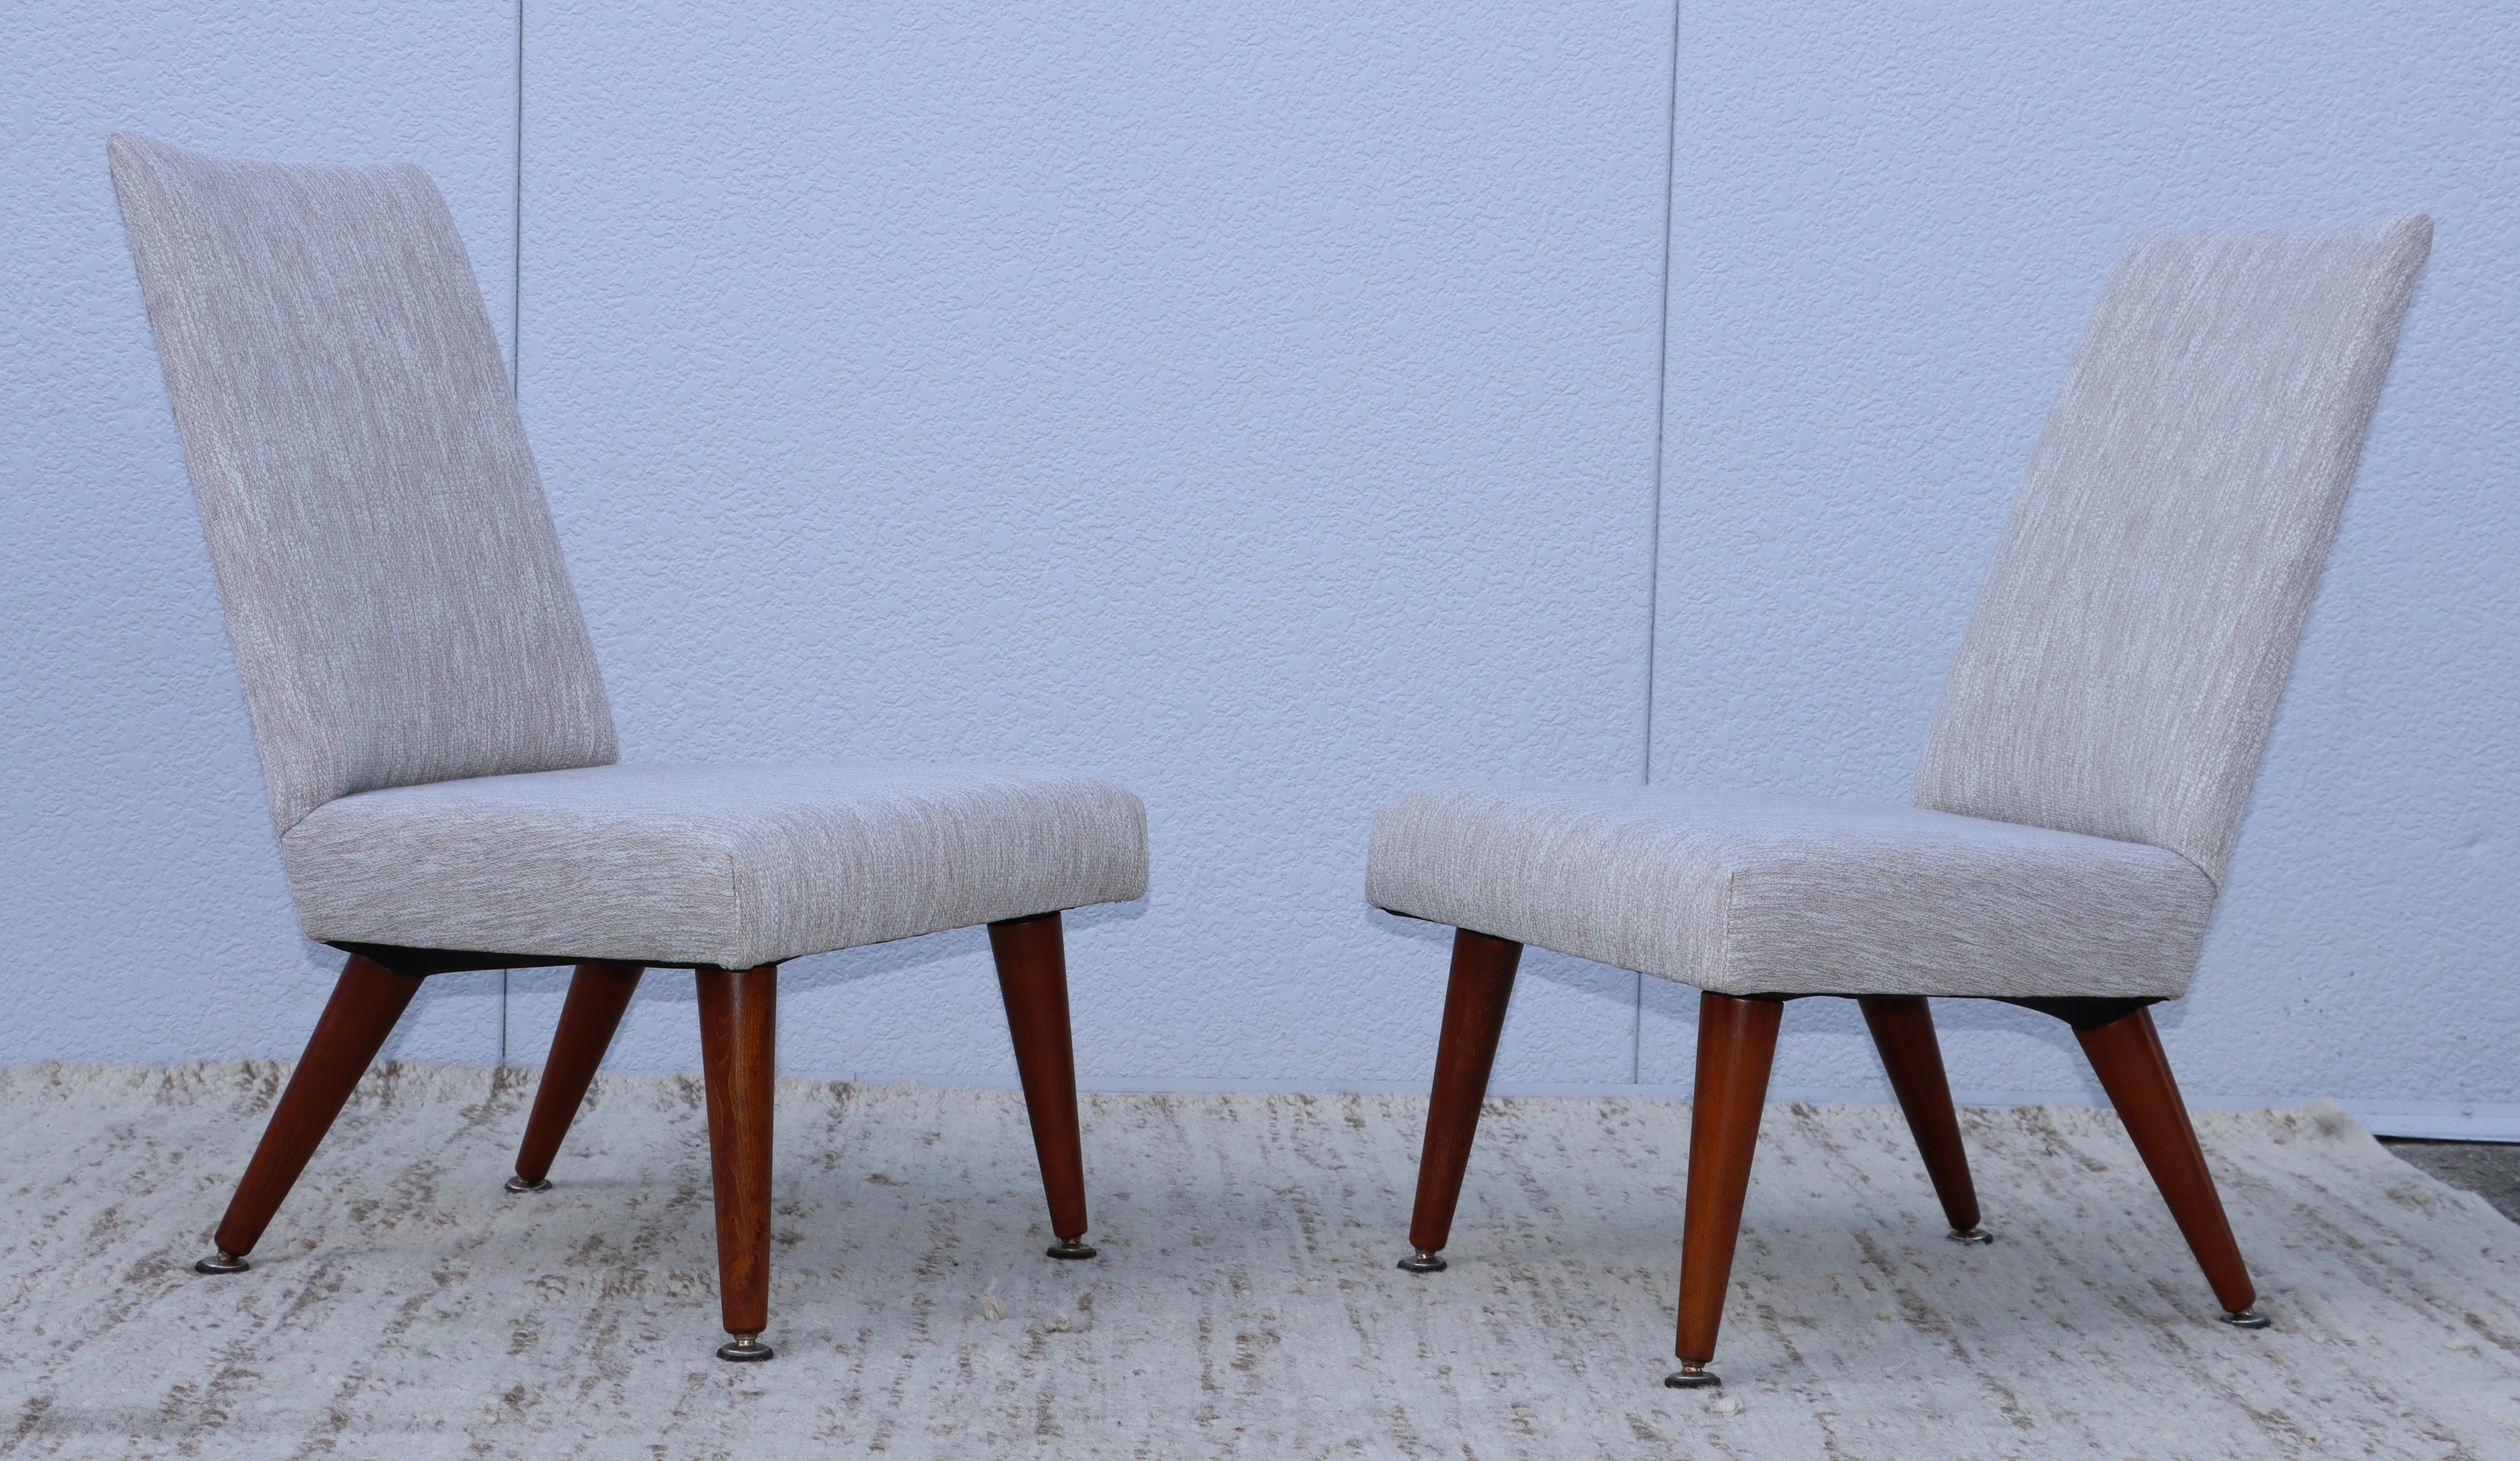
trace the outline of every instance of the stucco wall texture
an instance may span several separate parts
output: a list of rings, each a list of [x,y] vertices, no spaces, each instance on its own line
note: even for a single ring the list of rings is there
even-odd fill
[[[10,101],[1,446],[14,571],[0,577],[11,654],[1,1060],[157,1061],[295,1052],[338,960],[295,936],[206,566],[102,159],[112,129],[264,156],[413,159],[448,192],[501,330],[633,760],[776,760],[862,754],[1037,761],[1110,775],[1149,802],[1156,871],[1148,900],[1070,918],[1079,1065],[1102,1084],[1421,1084],[1430,1070],[1446,940],[1361,904],[1366,824],[1380,798],[1431,778],[1489,774],[1636,780],[1765,790],[1902,799],[1945,659],[2081,317],[2116,249],[2150,224],[2330,222],[2423,206],[2439,234],[2192,998],[2164,1016],[2174,1059],[2200,1101],[2343,1096],[2373,1112],[2520,1125],[2520,932],[2512,436],[2520,252],[2510,7],[1863,6],[1473,5],[623,7],[532,0],[522,7],[19,6],[0,28],[26,78]],[[797,1073],[1004,1082],[1012,1070],[984,942],[975,930],[799,962],[783,977],[782,1060]],[[1497,1072],[1519,1089],[1686,1081],[1691,991],[1535,952]],[[433,980],[395,1054],[538,1064],[565,976],[522,971]],[[1989,1096],[2096,1097],[2062,1029],[2001,1010],[1945,1008],[1954,1083]],[[1789,1017],[1777,1087],[1877,1097],[1882,1082],[1852,1014],[1811,1003]],[[689,980],[660,972],[632,1009],[615,1065],[696,1066]]]

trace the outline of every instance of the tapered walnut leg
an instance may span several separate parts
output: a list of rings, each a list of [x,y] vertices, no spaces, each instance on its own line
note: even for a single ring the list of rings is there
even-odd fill
[[[577,965],[516,1162],[516,1175],[506,1184],[512,1193],[548,1189],[547,1175],[643,975],[643,965],[602,962]]]
[[[350,957],[266,1128],[214,1236],[218,1255],[196,1265],[202,1272],[235,1272],[247,1266],[244,1262],[421,985],[422,979],[397,974],[360,955]]]
[[[2076,1031],[2079,1040],[2226,1313],[2232,1322],[2256,1328],[2265,1322],[2254,1314],[2255,1291],[2148,1010],[2140,1009],[2109,1024]]]
[[[1684,1365],[1665,1384],[1685,1388],[1720,1383],[1704,1368],[1714,1355],[1783,1005],[1775,999],[1736,998],[1706,991],[1701,996],[1686,1205],[1682,1274],[1676,1352]]]
[[[1858,1001],[1951,1228],[1951,1237],[1965,1242],[1990,1241],[1980,1224],[1979,1210],[1927,999],[1914,996],[1871,996]]]
[[[1517,942],[1462,929],[1457,930],[1410,1236],[1414,1254],[1399,1266],[1417,1272],[1438,1271],[1446,1266],[1440,1255],[1448,1240],[1523,946]]]
[[[1088,1226],[1061,917],[1054,912],[988,925],[989,933],[1054,1232],[1060,1241],[1047,1251],[1056,1258],[1091,1258],[1098,1251],[1081,1240]]]
[[[773,1351],[758,1337],[766,1326],[771,1224],[771,1193],[777,965],[739,971],[701,967],[697,976],[724,1328],[736,1338],[717,1351],[728,1360],[768,1359]]]

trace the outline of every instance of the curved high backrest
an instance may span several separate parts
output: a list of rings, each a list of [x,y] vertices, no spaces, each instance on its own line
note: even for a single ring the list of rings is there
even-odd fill
[[[2163,846],[2191,860],[2219,885],[2416,278],[2430,251],[2430,219],[2412,214],[2341,231],[2166,233],[2137,240],[2112,272],[2076,349],[1984,578],[1929,731],[1912,799],[1918,806]]]
[[[108,143],[113,179],[210,552],[275,820],[283,834],[322,803],[354,792],[470,777],[604,764],[617,759],[615,733],[600,673],[472,270],[440,194],[417,166],[266,162],[202,155],[122,132]]]

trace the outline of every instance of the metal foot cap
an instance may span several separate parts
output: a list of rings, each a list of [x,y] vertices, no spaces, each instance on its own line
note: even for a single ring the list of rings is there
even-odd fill
[[[729,1343],[718,1347],[716,1354],[720,1359],[732,1362],[746,1362],[771,1360],[775,1352],[772,1347],[761,1342],[758,1333],[736,1334]]]
[[[1705,1369],[1702,1363],[1684,1361],[1681,1369],[1666,1376],[1663,1383],[1666,1388],[1679,1390],[1720,1388],[1722,1384],[1720,1377]]]
[[[1046,1250],[1047,1255],[1053,1258],[1077,1260],[1094,1258],[1100,1254],[1098,1249],[1082,1241],[1082,1234],[1070,1237],[1062,1237],[1059,1242]]]
[[[194,1266],[198,1273],[212,1275],[234,1273],[249,1270],[250,1264],[245,1257],[220,1250],[212,1256],[198,1260]]]
[[[1965,1230],[1954,1230],[1947,1235],[1950,1241],[1970,1245],[1988,1245],[1995,1241],[1995,1235],[1982,1226],[1975,1226]]]
[[[553,1184],[547,1177],[529,1183],[519,1175],[512,1175],[506,1180],[504,1187],[507,1192],[513,1194],[538,1193],[551,1190]]]
[[[1399,1260],[1397,1265],[1400,1269],[1416,1273],[1428,1273],[1444,1271],[1449,1265],[1440,1255],[1439,1251],[1421,1248],[1413,1250],[1412,1256]]]
[[[2228,1311],[2222,1315],[2223,1322],[2241,1329],[2258,1330],[2271,1328],[2271,1319],[2252,1308],[2233,1311]]]

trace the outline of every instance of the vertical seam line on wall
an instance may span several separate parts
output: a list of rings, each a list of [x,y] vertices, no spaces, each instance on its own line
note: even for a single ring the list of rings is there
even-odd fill
[[[524,78],[524,0],[518,0],[516,11],[516,41],[514,74],[514,124],[512,136],[512,254],[510,348],[512,396],[520,399],[521,340],[522,168]],[[508,1068],[512,971],[502,970],[499,1005],[498,1068]]]
[[[521,340],[522,168],[524,79],[524,0],[518,0],[516,11],[516,40],[514,81],[514,107],[512,201],[511,378],[512,393],[520,396]]]
[[[1677,102],[1681,0],[1673,0],[1669,46],[1666,129],[1665,200],[1663,226],[1651,504],[1648,542],[1648,604],[1641,784],[1650,786],[1659,613],[1659,543],[1664,492],[1664,434],[1666,417],[1676,168]],[[1634,975],[1631,1085],[1641,1082],[1643,976],[1640,971]]]
[[[1664,447],[1670,326],[1671,270],[1675,177],[1679,19],[1679,0],[1673,0],[1667,97],[1665,188],[1659,305],[1656,388],[1648,542],[1647,611],[1641,783],[1650,785],[1659,595],[1659,546],[1664,479]]]

